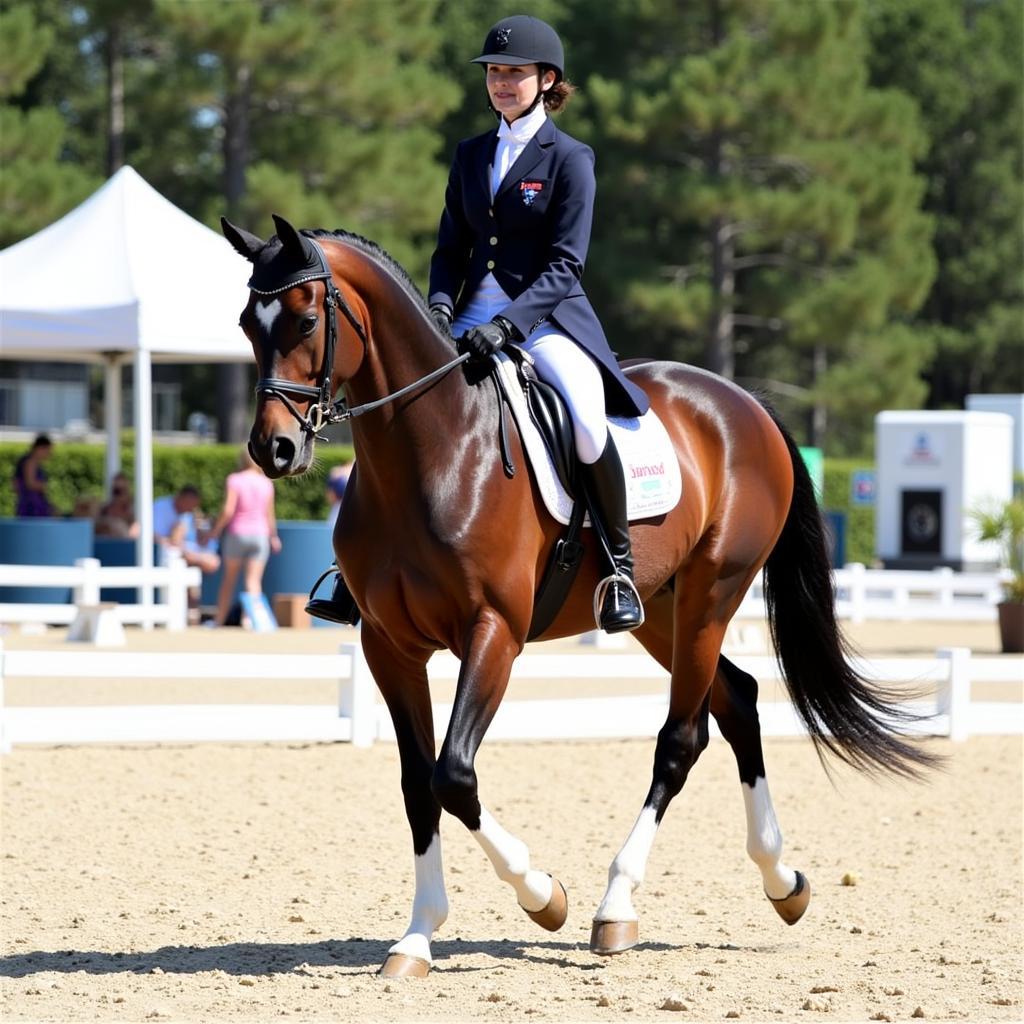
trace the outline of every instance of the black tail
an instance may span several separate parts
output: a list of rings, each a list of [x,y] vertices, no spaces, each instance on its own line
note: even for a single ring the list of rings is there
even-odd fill
[[[793,702],[806,725],[820,754],[827,751],[858,769],[912,776],[940,761],[909,741],[900,727],[920,718],[898,708],[898,694],[859,675],[848,662],[850,649],[836,622],[833,586],[823,524],[810,476],[792,437],[773,415],[790,451],[794,473],[794,495],[781,535],[764,568],[764,592],[772,640]]]

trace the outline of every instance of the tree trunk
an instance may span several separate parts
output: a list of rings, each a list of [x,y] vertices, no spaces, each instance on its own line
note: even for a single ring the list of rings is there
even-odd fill
[[[106,171],[108,178],[123,166],[125,161],[124,140],[125,117],[124,102],[124,70],[122,48],[122,34],[120,26],[112,21],[106,33],[105,55],[107,82],[108,131]]]
[[[229,218],[237,223],[241,220],[241,206],[246,190],[246,175],[250,146],[251,69],[247,63],[243,62],[229,68],[225,104],[224,143],[224,195]],[[217,382],[218,424],[218,440],[224,443],[241,443],[246,439],[250,427],[248,385],[249,369],[247,364],[224,364],[218,367]]]
[[[735,283],[733,238],[723,217],[718,216],[713,219],[710,230],[712,305],[705,354],[705,368],[730,379],[735,375],[735,356],[733,306]],[[707,159],[708,173],[714,182],[720,182],[722,175],[722,136],[716,132],[711,135]],[[725,37],[722,8],[718,0],[712,0],[710,7],[711,43],[715,47],[721,45]]]
[[[735,276],[733,268],[734,246],[732,238],[727,232],[722,218],[715,218],[712,224],[710,235],[712,254],[712,307],[708,341],[705,353],[705,367],[713,372],[732,379],[735,373],[735,349],[733,307],[733,298],[735,290]]]
[[[815,398],[811,419],[811,445],[820,449],[824,448],[827,425],[827,408],[820,398]],[[814,347],[813,354],[812,370],[813,388],[816,394],[820,394],[819,386],[828,368],[828,357],[826,347],[819,344]]]

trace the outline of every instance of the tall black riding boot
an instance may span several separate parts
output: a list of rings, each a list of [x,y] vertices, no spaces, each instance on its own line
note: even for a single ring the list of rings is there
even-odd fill
[[[611,564],[611,574],[600,582],[595,595],[595,618],[599,627],[609,633],[613,633],[635,629],[645,621],[643,607],[633,581],[633,562],[630,543],[623,468],[614,442],[609,434],[602,455],[592,464],[579,464],[593,527],[600,537]]]
[[[360,618],[360,611],[339,570],[333,565],[321,575],[313,586],[305,609],[306,613],[314,617],[342,624],[356,625]],[[327,576],[332,573],[336,574],[331,597],[327,599],[314,597],[316,590]]]

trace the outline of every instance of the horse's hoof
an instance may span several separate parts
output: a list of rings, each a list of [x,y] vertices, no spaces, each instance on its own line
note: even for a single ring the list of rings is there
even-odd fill
[[[551,898],[546,906],[538,911],[525,911],[529,918],[546,930],[554,932],[560,929],[564,924],[567,918],[568,907],[566,890],[558,879],[552,878],[553,886]]]
[[[625,951],[635,946],[638,941],[638,921],[607,922],[595,920],[592,925],[592,930],[590,944],[591,951],[599,955],[614,955]]]
[[[390,978],[422,978],[427,976],[431,966],[429,962],[420,958],[398,953],[391,953],[387,958],[378,972],[378,976]]]
[[[796,870],[796,883],[792,892],[786,897],[779,899],[768,898],[772,905],[779,915],[789,926],[798,922],[806,910],[809,903],[811,893],[809,883],[804,875]]]

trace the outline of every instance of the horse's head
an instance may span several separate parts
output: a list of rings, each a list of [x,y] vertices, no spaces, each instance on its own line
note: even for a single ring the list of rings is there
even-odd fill
[[[341,382],[352,376],[364,356],[364,331],[335,285],[327,257],[319,244],[294,229],[288,222],[274,214],[277,235],[266,242],[222,218],[222,232],[235,249],[254,265],[249,283],[250,298],[240,317],[240,325],[252,344],[259,372],[256,413],[249,440],[250,452],[269,478],[302,474],[312,462],[315,437],[333,418],[332,395]],[[339,347],[339,308],[353,329],[345,332],[355,344]]]

